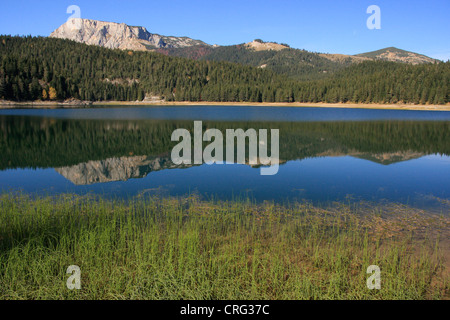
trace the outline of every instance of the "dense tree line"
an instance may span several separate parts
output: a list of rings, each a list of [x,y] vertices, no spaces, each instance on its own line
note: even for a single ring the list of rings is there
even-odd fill
[[[311,102],[321,101],[333,103],[338,102],[375,103],[397,103],[401,102],[419,104],[444,104],[450,102],[450,63],[412,65],[400,63],[376,61],[378,62],[366,62],[354,65],[338,73],[326,80],[304,83],[296,99]]]
[[[208,101],[219,102],[223,101],[242,102],[315,102],[418,103],[422,104],[431,103],[440,104],[449,102],[450,63],[410,65],[378,61],[362,63],[350,66],[324,79],[312,81],[299,81],[276,73],[272,71],[229,62],[209,61],[199,61],[177,57],[169,57],[158,53],[115,50],[81,44],[67,40],[37,37],[22,37],[0,36],[0,99],[20,101],[77,99],[95,101],[115,100],[120,101],[131,101],[142,100],[148,95],[158,95],[169,101]]]

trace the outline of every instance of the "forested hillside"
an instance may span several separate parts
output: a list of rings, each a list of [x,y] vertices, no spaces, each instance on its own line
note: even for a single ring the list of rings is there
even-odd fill
[[[296,80],[314,80],[326,78],[331,74],[344,68],[352,64],[352,59],[348,59],[340,62],[330,60],[315,53],[304,50],[294,49],[288,48],[280,51],[272,50],[257,51],[249,50],[243,43],[242,45],[224,46],[215,48],[203,46],[197,46],[182,48],[177,48],[159,49],[156,51],[172,56],[186,57],[191,59],[232,62],[250,66],[266,68],[284,76],[287,76]]]
[[[333,103],[338,102],[375,103],[390,103],[439,104],[444,104],[450,102],[450,63],[411,65],[400,63],[376,61],[378,62],[367,61],[350,67],[325,80],[303,83],[296,99],[300,101],[310,101],[314,102],[321,101]]]
[[[416,53],[400,49],[393,47],[386,48],[370,52],[368,52],[356,55],[356,56],[361,57],[378,60],[382,60],[386,61],[397,62],[409,63],[413,64],[430,63],[438,62],[438,60]]]
[[[379,61],[374,62],[370,61],[352,65],[323,79],[312,81],[301,81],[277,74],[273,71],[229,62],[209,61],[199,61],[177,57],[169,57],[158,53],[115,50],[81,44],[67,40],[37,37],[20,37],[0,36],[0,99],[20,101],[77,99],[95,101],[115,100],[120,101],[130,101],[143,100],[146,95],[157,95],[168,101],[190,101],[307,102],[339,102],[394,103],[398,102],[411,103],[449,103],[449,95],[450,63],[411,65]]]

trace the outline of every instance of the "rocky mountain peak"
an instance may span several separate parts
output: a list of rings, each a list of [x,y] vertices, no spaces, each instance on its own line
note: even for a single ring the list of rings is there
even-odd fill
[[[145,51],[160,48],[180,48],[198,45],[209,45],[199,40],[183,37],[164,36],[151,33],[144,27],[134,26],[130,26],[123,23],[106,22],[79,18],[70,20],[51,33],[49,37],[67,39],[91,45],[96,45],[112,49],[123,49],[141,51]]]
[[[246,47],[255,51],[269,51],[271,50],[278,51],[289,48],[289,46],[272,42],[265,42],[261,40],[257,39],[253,41],[245,44]]]

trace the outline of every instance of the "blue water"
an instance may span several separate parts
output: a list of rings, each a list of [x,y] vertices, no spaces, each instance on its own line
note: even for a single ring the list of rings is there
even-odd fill
[[[183,195],[195,192],[204,198],[214,197],[224,199],[249,197],[257,201],[311,201],[315,203],[325,203],[335,201],[393,201],[421,207],[438,205],[441,201],[450,199],[450,159],[448,151],[450,112],[312,108],[260,107],[178,107],[131,107],[88,109],[0,110],[2,147],[9,151],[14,145],[9,139],[14,121],[38,121],[37,132],[43,130],[52,136],[55,122],[70,126],[76,120],[77,124],[90,119],[111,120],[112,125],[127,120],[139,127],[145,126],[143,120],[157,120],[146,126],[166,126],[176,120],[232,121],[251,127],[252,123],[268,121],[281,127],[287,123],[298,130],[289,138],[294,142],[309,138],[311,142],[293,146],[288,150],[279,150],[289,155],[275,176],[260,176],[260,169],[238,164],[210,165],[205,164],[186,168],[165,168],[158,170],[150,170],[143,165],[139,167],[145,173],[127,177],[125,173],[136,168],[122,168],[125,178],[109,178],[111,169],[102,168],[98,171],[107,176],[109,181],[86,184],[81,184],[70,176],[64,176],[55,169],[59,167],[74,168],[78,163],[60,163],[56,166],[46,165],[36,165],[40,159],[30,159],[19,165],[7,165],[0,173],[0,191],[19,191],[42,194],[75,193],[81,194],[92,193],[112,197],[126,198],[144,195]],[[398,155],[389,138],[390,133],[383,134],[384,123],[397,125],[396,121],[402,121],[398,131],[427,126],[419,135],[402,141]],[[335,129],[322,132],[321,126],[309,127],[304,123],[343,122],[342,127],[364,121],[357,129],[362,132],[355,134],[356,144],[352,136],[333,137]],[[385,139],[390,149],[383,151],[383,143],[375,145],[369,128],[372,123],[380,124],[380,139]],[[118,157],[134,157],[128,153],[113,156],[105,151],[105,157],[91,159],[89,153],[80,164],[93,161],[94,167],[101,167],[99,161]],[[62,135],[74,135],[67,130],[43,141],[42,137],[36,140],[45,148],[58,142]],[[334,149],[334,141],[322,150],[320,144],[335,138],[340,145]],[[92,136],[96,132],[80,132],[86,135],[85,145],[92,143]],[[171,151],[169,147],[166,153],[146,156],[168,157]],[[83,170],[76,171],[77,177],[92,174]],[[30,139],[30,134],[24,125],[23,135]],[[10,163],[14,156],[14,149],[10,159],[2,159],[4,163]],[[304,148],[318,150],[304,155]],[[433,133],[435,123],[440,128],[438,133]],[[422,145],[417,143],[422,137],[427,139]],[[135,139],[143,139],[138,131]],[[74,146],[82,151],[84,146]],[[61,155],[68,150],[61,148]],[[354,150],[361,145],[362,150]]]
[[[19,109],[0,110],[0,115],[34,116],[65,119],[105,119],[128,120],[153,119],[176,120],[205,120],[238,121],[246,120],[257,121],[353,121],[376,120],[445,120],[450,121],[450,112],[442,111],[389,110],[365,109],[331,108],[305,107],[306,108],[292,107],[226,106],[149,106],[142,107],[130,106],[128,107],[99,107],[88,109]]]

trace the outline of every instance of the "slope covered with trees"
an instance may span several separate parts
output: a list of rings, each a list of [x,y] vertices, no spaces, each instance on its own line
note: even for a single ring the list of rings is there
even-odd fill
[[[331,103],[340,102],[371,103],[396,103],[433,104],[444,104],[450,102],[450,63],[412,65],[392,62],[369,61],[354,65],[340,72],[325,80],[303,83],[296,99],[302,101],[308,101],[313,102],[322,101]]]
[[[353,62],[351,58],[341,61],[333,61],[315,53],[303,50],[287,48],[279,51],[275,50],[270,50],[256,51],[249,49],[243,44],[242,45],[224,46],[215,48],[202,46],[198,46],[183,48],[158,49],[157,51],[171,56],[185,57],[192,59],[215,61],[225,61],[258,67],[262,66],[279,74],[298,80],[314,80],[326,78],[331,74],[344,68],[351,65]]]
[[[77,99],[95,101],[115,100],[120,101],[130,101],[143,100],[146,95],[155,95],[163,97],[167,101],[206,101],[219,102],[223,101],[242,102],[316,102],[415,103],[449,103],[450,63],[410,65],[379,61],[374,62],[370,61],[352,65],[323,79],[311,81],[301,81],[281,75],[269,70],[224,61],[200,61],[177,57],[171,57],[152,52],[141,52],[114,50],[77,43],[68,40],[45,38],[0,36],[0,99],[20,101]]]

